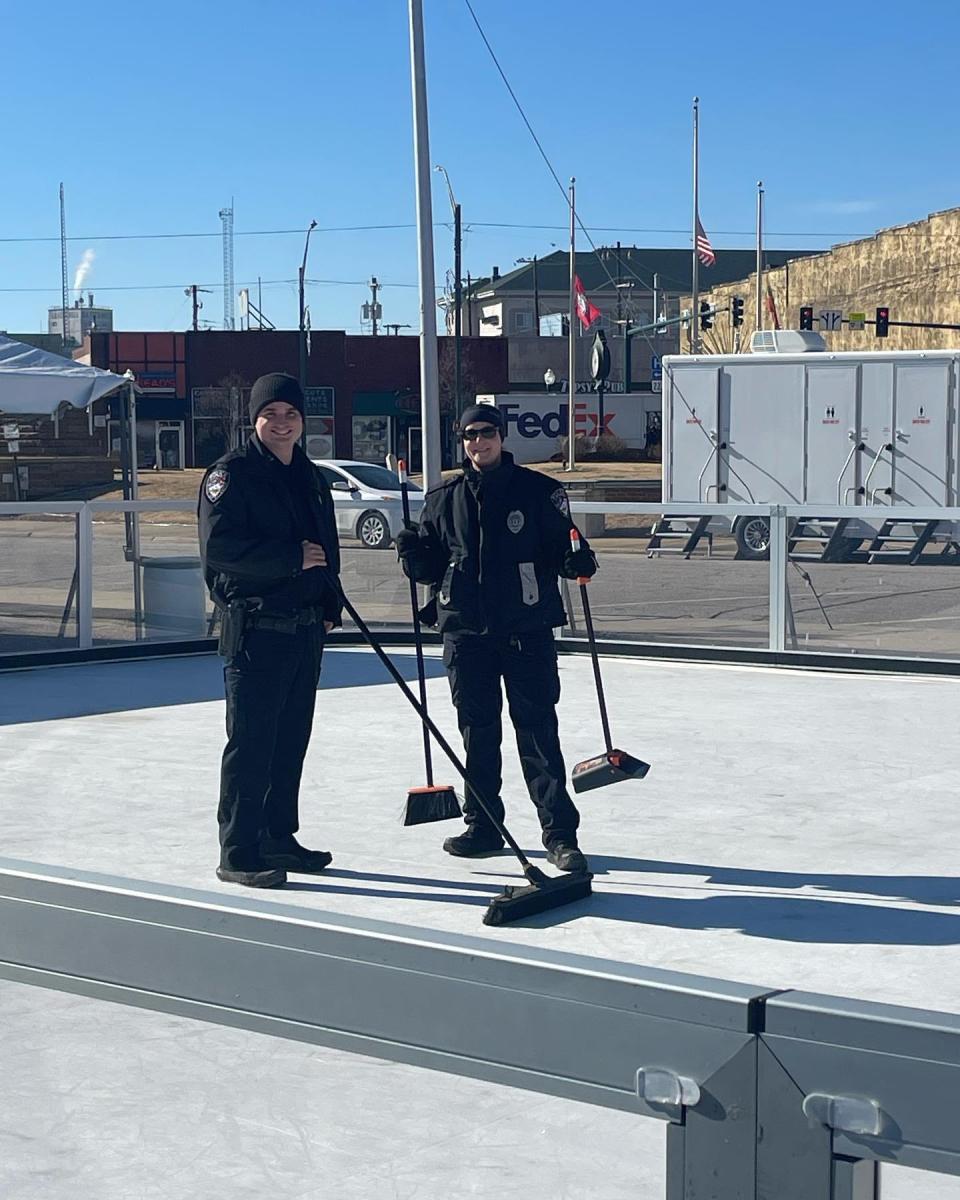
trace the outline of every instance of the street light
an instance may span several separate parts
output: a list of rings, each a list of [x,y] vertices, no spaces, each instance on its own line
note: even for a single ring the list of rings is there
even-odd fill
[[[461,252],[462,248],[461,219],[461,208],[455,197],[447,170],[441,165],[436,165],[434,169],[442,174],[445,179],[454,220],[454,254],[455,300],[455,411],[458,418],[461,411],[462,360],[461,356],[462,322]]]
[[[303,259],[299,271],[299,378],[301,389],[305,391],[306,385],[307,362],[306,345],[305,316],[305,273],[310,234],[317,225],[317,220],[311,220],[306,235]]]

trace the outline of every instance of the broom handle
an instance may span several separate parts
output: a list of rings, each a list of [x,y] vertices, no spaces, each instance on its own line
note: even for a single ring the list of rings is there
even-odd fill
[[[409,582],[419,687],[420,702],[425,712],[427,707],[425,671],[416,581],[411,574]],[[398,464],[404,525],[406,529],[412,529],[412,525],[405,460],[401,459]],[[433,787],[434,783],[429,729],[422,722],[422,729],[426,782],[428,787]]]
[[[582,603],[599,703],[603,731],[607,752],[611,754],[613,747],[603,689],[594,629],[587,590],[588,577],[579,577],[577,581],[579,585]],[[578,530],[574,526],[570,531],[571,549],[577,553],[581,548]]]
[[[377,655],[439,745],[458,772],[490,821],[511,848],[524,869],[532,869],[529,861],[504,824],[494,816],[481,794],[468,778],[466,769],[426,711],[420,704],[391,660],[376,640],[344,592],[336,576],[331,575],[344,607],[364,638]]]

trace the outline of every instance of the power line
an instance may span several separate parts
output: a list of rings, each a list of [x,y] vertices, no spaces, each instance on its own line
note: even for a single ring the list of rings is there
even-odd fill
[[[68,236],[67,243],[84,243],[112,241],[213,239],[222,237],[222,232],[185,232],[107,234]],[[637,227],[622,225],[592,225],[582,227],[596,233],[619,233],[665,235],[689,235],[690,230],[671,227]],[[469,227],[529,231],[564,232],[567,226],[546,223],[482,221],[470,220]],[[855,240],[873,236],[878,231],[864,232],[834,232],[766,231],[766,236],[828,240],[833,238]],[[415,223],[381,223],[383,224],[319,227],[313,233],[371,232],[411,230],[416,228]],[[262,229],[258,230],[234,231],[234,237],[257,237],[303,235],[304,229]],[[31,236],[0,236],[0,244],[41,244],[61,241],[57,236]],[[713,236],[754,236],[756,230],[714,229]],[[450,228],[451,221],[435,221],[434,228]]]
[[[183,288],[183,283],[136,285],[97,285],[97,293],[124,291],[142,291],[165,290]],[[310,285],[327,286],[354,286],[366,288],[370,285],[367,280],[308,279],[304,282]],[[25,287],[19,288],[1,287],[0,294],[41,293],[56,292],[54,287]],[[240,287],[254,287],[258,282],[263,286],[288,286],[298,283],[295,279],[254,280],[240,283]],[[380,282],[378,288],[393,288],[416,289],[419,284],[402,282],[390,283]],[[222,286],[222,281],[197,284],[197,287],[216,288]],[[437,294],[442,294],[444,288],[436,287]]]

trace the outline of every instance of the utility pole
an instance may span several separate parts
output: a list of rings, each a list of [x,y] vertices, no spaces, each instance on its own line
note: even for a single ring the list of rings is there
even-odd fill
[[[380,286],[375,276],[372,276],[369,284],[371,291],[371,302],[364,307],[369,315],[371,323],[371,336],[378,336],[378,321],[380,313],[380,309],[377,300],[377,294]]]
[[[455,362],[454,405],[457,416],[462,412],[462,293],[461,273],[462,237],[461,206],[456,200],[447,171],[442,165],[436,165],[435,170],[442,173],[445,179],[454,221],[454,296],[455,318],[454,326],[455,346]]]
[[[569,270],[569,322],[568,345],[568,460],[566,469],[572,472],[576,466],[575,438],[576,358],[576,325],[577,321],[575,280],[576,276],[575,251],[575,178],[571,177],[569,187],[570,229]]]
[[[195,284],[184,289],[184,294],[192,297],[192,329],[195,333],[199,328],[199,311],[203,306],[202,302],[198,300],[198,293],[209,293],[211,289],[199,287]]]
[[[307,361],[305,309],[305,273],[310,235],[317,224],[315,219],[310,222],[306,234],[303,258],[298,274],[299,290],[299,380],[302,391],[306,389]]]
[[[472,281],[470,273],[468,271],[466,276],[467,290],[467,296],[468,336],[473,337],[473,302]]]

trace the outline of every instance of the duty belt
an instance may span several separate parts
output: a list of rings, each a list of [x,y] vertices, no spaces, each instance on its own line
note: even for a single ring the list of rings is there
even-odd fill
[[[323,619],[321,611],[313,607],[283,616],[279,616],[259,613],[255,611],[249,615],[248,620],[250,627],[292,635],[296,634],[298,629],[321,623]]]

